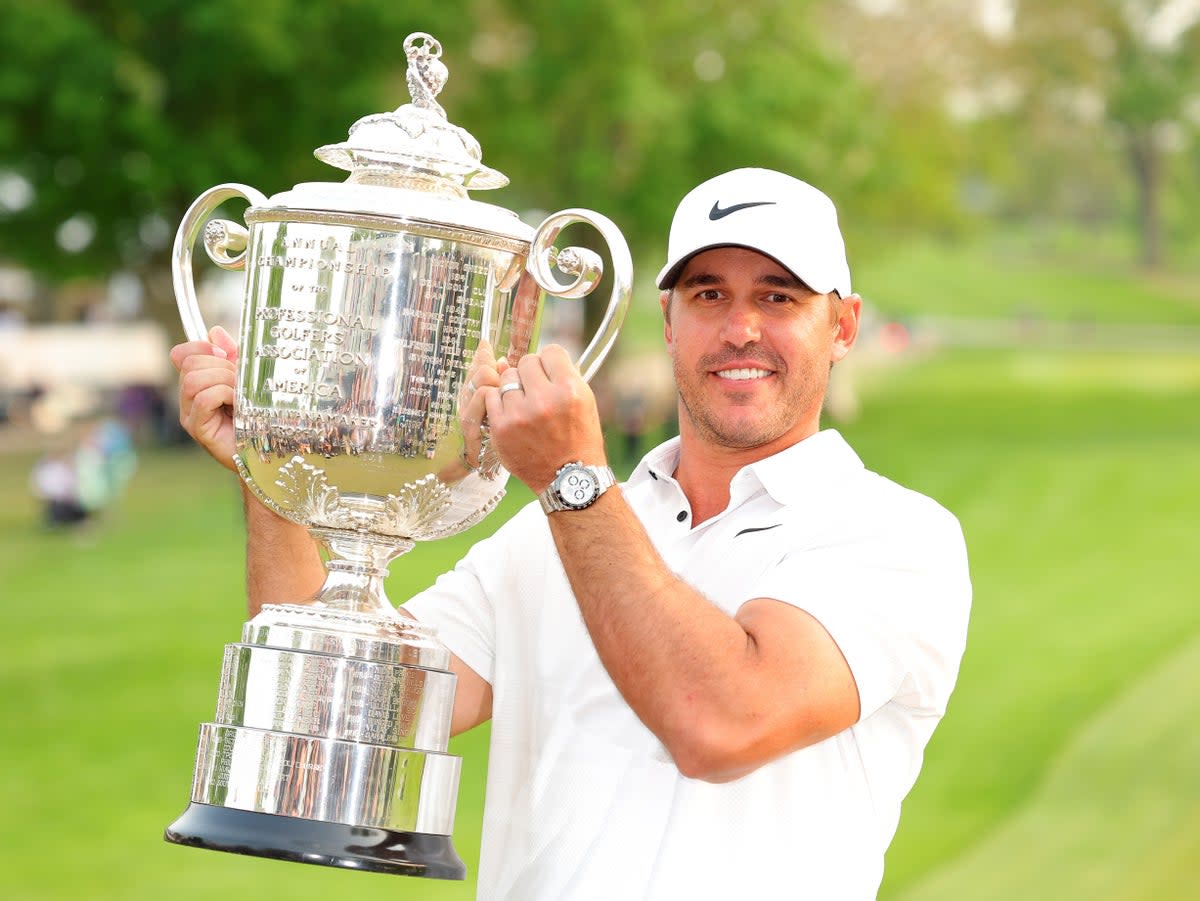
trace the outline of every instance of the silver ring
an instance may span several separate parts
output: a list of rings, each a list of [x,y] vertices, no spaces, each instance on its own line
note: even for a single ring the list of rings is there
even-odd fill
[[[511,391],[523,391],[523,388],[520,382],[510,382],[500,386],[499,390],[499,394],[501,397],[505,394]]]
[[[466,384],[466,389],[469,394],[474,394],[477,389],[473,381],[469,379]]]

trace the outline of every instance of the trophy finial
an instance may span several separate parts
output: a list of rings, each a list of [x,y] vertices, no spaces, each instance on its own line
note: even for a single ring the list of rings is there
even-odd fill
[[[428,109],[446,118],[445,110],[437,102],[435,98],[440,93],[448,78],[448,69],[440,60],[442,48],[439,42],[431,36],[421,31],[408,36],[404,43],[404,48],[408,61],[406,79],[409,92],[414,106],[424,109]]]
[[[408,36],[403,44],[408,61],[406,80],[412,101],[391,112],[369,115],[353,123],[347,141],[318,148],[315,152],[318,159],[351,172],[350,182],[387,184],[465,198],[467,190],[502,187],[509,181],[504,175],[482,164],[480,145],[467,131],[449,122],[445,111],[436,98],[448,79],[448,69],[441,60],[442,45],[428,33],[416,32]]]

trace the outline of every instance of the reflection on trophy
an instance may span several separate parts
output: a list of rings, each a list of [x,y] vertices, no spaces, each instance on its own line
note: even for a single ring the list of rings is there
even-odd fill
[[[349,868],[453,879],[466,875],[451,840],[461,760],[447,753],[455,686],[448,653],[430,630],[398,614],[383,592],[388,563],[420,541],[456,534],[484,518],[502,498],[507,475],[485,443],[464,466],[464,436],[458,414],[469,366],[482,340],[513,362],[536,346],[545,294],[578,298],[590,292],[600,277],[601,260],[587,249],[554,247],[560,230],[575,221],[590,224],[607,240],[612,260],[614,285],[602,323],[578,362],[586,378],[594,373],[615,339],[630,296],[631,264],[625,241],[610,220],[589,211],[569,210],[550,216],[536,231],[502,208],[468,199],[467,189],[502,187],[507,178],[482,164],[480,146],[466,131],[449,123],[435,98],[447,76],[439,43],[427,34],[413,34],[405,41],[411,104],[355,122],[346,142],[317,149],[317,157],[351,173],[344,183],[305,183],[269,199],[250,187],[225,183],[198,197],[179,226],[173,258],[175,292],[189,339],[206,338],[192,279],[192,246],[202,233],[207,253],[220,267],[247,270],[234,412],[238,470],[257,498],[280,515],[308,527],[327,553],[327,579],[315,598],[265,606],[225,651],[215,720],[201,725],[190,806],[165,832],[168,841],[213,849]],[[249,200],[248,227],[208,218],[222,202],[237,197]]]

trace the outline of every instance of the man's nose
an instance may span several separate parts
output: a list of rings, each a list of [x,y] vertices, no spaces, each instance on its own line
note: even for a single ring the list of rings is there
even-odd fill
[[[761,312],[754,304],[739,302],[735,302],[730,305],[721,333],[722,340],[734,347],[740,347],[759,341],[761,337]]]

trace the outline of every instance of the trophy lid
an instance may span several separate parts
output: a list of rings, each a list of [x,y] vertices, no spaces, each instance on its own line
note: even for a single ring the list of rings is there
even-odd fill
[[[468,189],[500,188],[509,182],[506,176],[482,164],[480,144],[465,130],[449,122],[445,112],[435,99],[449,75],[441,59],[442,45],[428,33],[410,34],[403,45],[408,59],[407,84],[413,101],[389,113],[371,114],[354,123],[345,142],[322,146],[314,152],[318,159],[351,173],[345,182],[307,182],[270,197],[266,205],[251,211],[246,218],[272,218],[298,210],[375,215],[463,228],[475,232],[485,232],[528,244],[535,231],[510,210],[469,198]]]
[[[435,99],[448,78],[448,70],[441,61],[442,47],[430,34],[418,32],[408,36],[403,45],[408,60],[407,83],[412,102],[401,106],[392,112],[369,115],[352,124],[347,141],[318,148],[314,154],[321,160],[351,173],[349,182],[388,185],[465,198],[466,190],[499,188],[509,183],[506,176],[482,164],[482,150],[477,140],[466,130],[449,122],[445,111]]]

